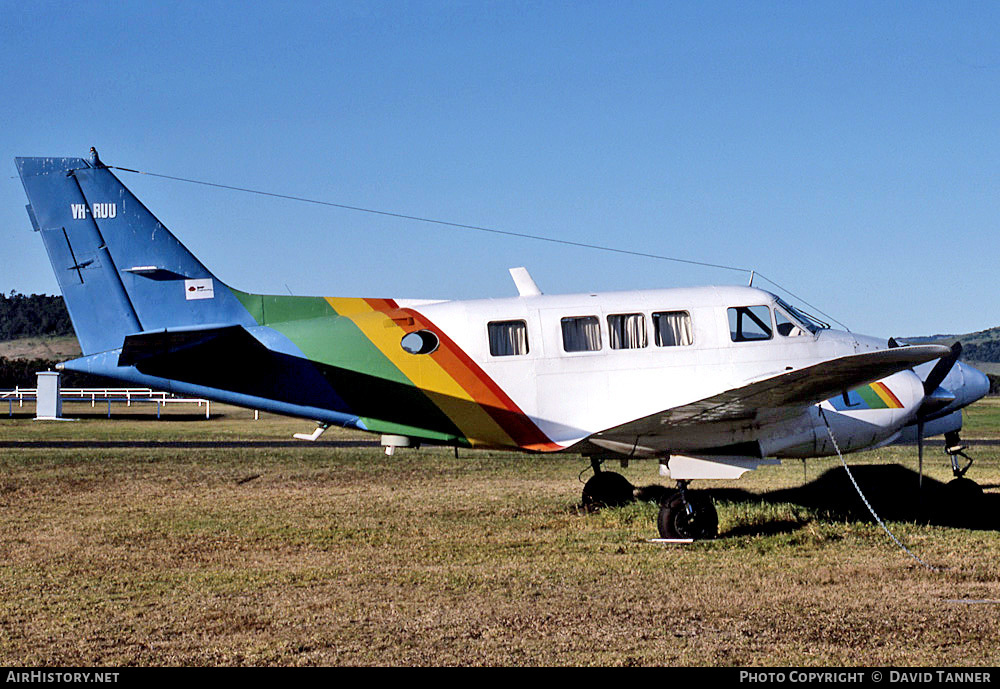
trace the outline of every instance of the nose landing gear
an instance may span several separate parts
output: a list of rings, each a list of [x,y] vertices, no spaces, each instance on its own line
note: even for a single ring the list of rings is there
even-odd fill
[[[662,538],[673,539],[710,539],[716,537],[718,530],[718,515],[713,503],[707,494],[687,491],[689,480],[679,480],[677,491],[669,496],[661,505],[658,520],[658,529]]]
[[[963,452],[968,447],[962,443],[958,431],[952,431],[945,434],[945,450],[951,460],[954,476],[957,478],[963,478],[968,469],[969,469],[974,461]],[[959,468],[958,456],[968,461],[965,467]]]
[[[974,481],[964,476],[974,461],[963,451],[968,447],[962,444],[958,432],[950,432],[945,435],[945,450],[951,460],[954,479],[945,485],[944,493],[945,505],[948,517],[955,523],[963,526],[971,524],[980,514],[984,496],[982,487]],[[964,467],[960,466],[959,456],[967,461]]]

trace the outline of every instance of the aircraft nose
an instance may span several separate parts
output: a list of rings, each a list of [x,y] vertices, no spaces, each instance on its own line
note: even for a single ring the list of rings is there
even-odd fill
[[[962,395],[965,399],[965,404],[970,404],[986,395],[989,391],[990,385],[990,381],[986,374],[967,364],[959,362],[958,365],[962,373]]]

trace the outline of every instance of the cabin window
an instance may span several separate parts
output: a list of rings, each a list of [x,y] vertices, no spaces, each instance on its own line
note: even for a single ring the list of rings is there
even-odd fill
[[[741,342],[767,340],[772,338],[772,331],[770,310],[766,305],[756,306],[733,307],[728,309],[728,318],[732,341]]]
[[[799,325],[791,321],[781,310],[776,308],[774,311],[775,322],[777,331],[780,335],[788,337],[796,337],[803,336],[807,333]]]
[[[585,316],[583,317],[569,317],[561,319],[561,324],[564,350],[567,352],[596,351],[601,349],[601,340],[599,320],[594,316]]]
[[[608,316],[609,341],[612,349],[630,349],[643,348],[647,346],[647,338],[644,314],[620,314]]]
[[[408,333],[402,339],[400,343],[402,349],[411,354],[429,354],[435,351],[440,344],[438,336],[433,332],[426,330],[421,330]]]
[[[693,334],[690,314],[686,311],[673,311],[669,312],[656,312],[652,314],[654,329],[654,342],[658,347],[677,346],[685,346],[693,344]]]
[[[490,352],[491,356],[504,356],[523,355],[529,353],[526,323],[522,320],[514,320],[512,321],[499,321],[487,323],[488,331]]]

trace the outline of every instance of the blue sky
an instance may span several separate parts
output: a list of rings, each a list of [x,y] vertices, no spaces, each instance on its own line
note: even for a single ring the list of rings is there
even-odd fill
[[[1000,325],[995,276],[1000,259],[1000,3],[748,2],[487,2],[179,3],[1,2],[0,141],[8,172],[0,177],[0,291],[58,292],[39,238],[31,234],[13,156],[84,155],[93,144],[108,164],[431,218],[756,269],[859,332],[885,336],[970,331]],[[121,173],[122,180],[223,281],[249,291],[340,296],[468,298],[515,295],[507,267],[526,265],[546,293],[746,283],[744,274],[500,237]]]

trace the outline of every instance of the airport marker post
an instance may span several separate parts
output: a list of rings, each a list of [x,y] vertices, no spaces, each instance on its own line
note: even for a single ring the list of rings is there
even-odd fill
[[[60,372],[45,371],[36,373],[37,382],[36,387],[36,420],[52,420],[61,418]]]

